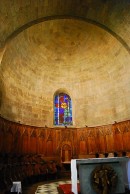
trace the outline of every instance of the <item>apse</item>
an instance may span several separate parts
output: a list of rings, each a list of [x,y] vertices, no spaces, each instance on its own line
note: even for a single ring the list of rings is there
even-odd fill
[[[56,19],[38,23],[29,27],[21,32],[9,42],[1,62],[1,80],[4,86],[2,88],[2,104],[0,108],[1,115],[10,120],[24,124],[36,126],[45,126],[54,127],[54,93],[61,88],[64,88],[72,99],[72,107],[73,127],[82,127],[86,125],[92,126],[108,124],[118,121],[126,120],[130,117],[129,98],[130,94],[129,85],[130,80],[129,76],[130,72],[130,68],[128,62],[130,58],[128,51],[117,38],[107,31],[97,25],[76,19]]]

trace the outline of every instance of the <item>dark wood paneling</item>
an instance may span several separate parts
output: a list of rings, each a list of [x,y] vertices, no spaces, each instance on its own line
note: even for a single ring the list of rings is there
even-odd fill
[[[69,128],[41,128],[29,126],[22,125],[0,118],[0,153],[23,154],[40,154],[45,157],[58,158],[62,158],[61,154],[65,151],[61,149],[65,146],[63,145],[67,145],[71,148],[70,150],[71,156],[68,158],[77,158],[80,156],[91,155],[97,153],[102,153],[109,152],[107,153],[116,152],[121,152],[123,151],[130,152],[130,121],[125,121],[111,125],[102,126],[98,127],[88,127],[79,129]]]

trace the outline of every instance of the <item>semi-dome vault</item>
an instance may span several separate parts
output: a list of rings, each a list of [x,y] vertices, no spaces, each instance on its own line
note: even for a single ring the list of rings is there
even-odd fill
[[[43,126],[48,126],[53,127],[54,111],[53,102],[55,92],[59,90],[62,92],[66,91],[72,99],[73,126],[80,127],[87,125],[91,126],[102,125],[124,120],[130,119],[130,39],[130,0],[108,0],[76,0],[60,1],[58,0],[12,1],[7,0],[0,2],[1,25],[0,34],[0,103],[0,112],[1,116],[10,120],[28,125]]]

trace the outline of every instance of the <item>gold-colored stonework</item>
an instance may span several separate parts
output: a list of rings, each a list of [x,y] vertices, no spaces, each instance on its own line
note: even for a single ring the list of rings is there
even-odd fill
[[[97,166],[92,172],[91,177],[91,181],[93,189],[95,190],[97,194],[108,194],[113,193],[114,189],[115,190],[117,183],[118,177],[114,169],[109,165],[104,164],[106,165]]]

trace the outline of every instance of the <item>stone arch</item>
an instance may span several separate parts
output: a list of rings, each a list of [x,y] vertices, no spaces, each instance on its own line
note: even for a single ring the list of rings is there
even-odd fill
[[[62,162],[70,162],[71,160],[72,153],[72,149],[70,145],[66,143],[67,144],[63,144],[61,151],[61,156]]]
[[[45,21],[59,19],[71,19],[80,20],[85,22],[90,23],[99,27],[103,29],[108,32],[113,36],[126,48],[129,53],[130,53],[130,49],[127,43],[117,34],[105,25],[101,24],[101,23],[94,20],[78,16],[64,15],[56,15],[52,16],[48,16],[40,18],[37,19],[29,22],[25,24],[16,30],[11,34],[9,35],[5,41],[5,45],[6,44],[12,39],[20,33],[26,29],[32,26]]]

